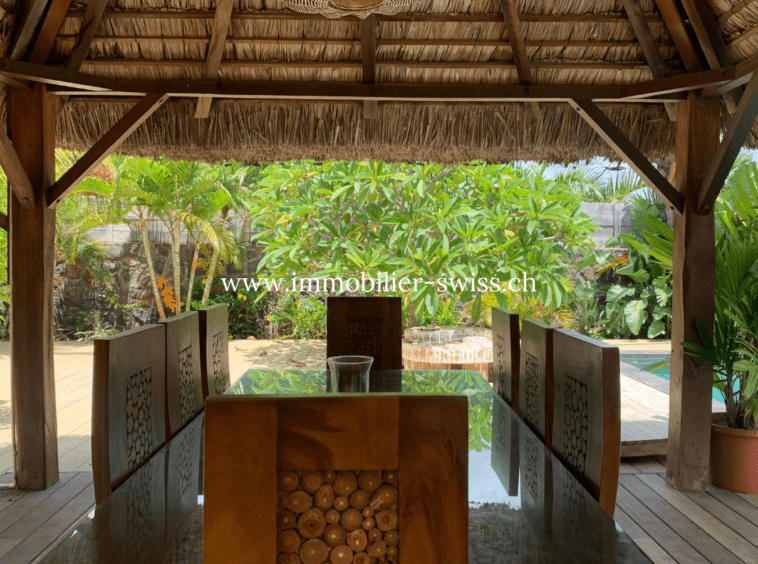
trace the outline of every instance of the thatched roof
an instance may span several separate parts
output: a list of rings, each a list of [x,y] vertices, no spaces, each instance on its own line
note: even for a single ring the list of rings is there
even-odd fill
[[[122,151],[145,155],[214,160],[228,158],[257,161],[297,158],[342,158],[373,157],[388,160],[421,160],[456,161],[481,158],[495,162],[529,158],[561,162],[615,154],[567,104],[541,102],[541,124],[527,118],[524,103],[426,102],[379,102],[375,118],[366,119],[362,101],[216,99],[206,120],[194,118],[196,97],[173,97],[123,144]],[[377,17],[376,84],[516,84],[520,83],[499,0],[420,0],[405,14]],[[332,19],[289,11],[282,0],[236,0],[217,80],[223,83],[236,81],[359,84],[363,81],[360,19],[354,18]],[[640,83],[654,78],[621,0],[515,0],[535,85],[622,85]],[[216,0],[109,0],[81,72],[95,75],[129,79],[204,80]],[[58,117],[58,142],[64,148],[86,150],[135,103],[136,97],[75,96],[68,99]],[[663,104],[624,103],[598,104],[651,160],[672,154],[675,128]],[[731,65],[758,54],[758,1],[705,0],[719,20]],[[668,75],[686,72],[683,60],[653,0],[638,0]],[[79,39],[86,6],[73,1],[46,64],[64,66]],[[22,1],[6,1],[0,22],[6,39],[1,48],[7,51]],[[698,53],[705,69],[710,68],[702,53]]]

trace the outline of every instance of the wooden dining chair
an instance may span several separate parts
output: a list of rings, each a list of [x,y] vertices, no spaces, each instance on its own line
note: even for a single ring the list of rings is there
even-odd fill
[[[552,449],[609,515],[613,516],[618,485],[620,454],[620,369],[618,348],[571,331],[561,329],[555,331],[553,339],[554,381],[555,386]]]
[[[166,331],[166,397],[166,422],[167,438],[170,439],[203,410],[203,397],[201,371],[200,333],[199,324],[200,314],[196,311],[190,311],[161,321]]]
[[[519,415],[539,436],[547,446],[551,445],[553,406],[553,341],[554,329],[538,321],[527,319],[522,321],[521,338],[521,347],[519,381]]]
[[[129,476],[138,469],[166,443],[165,413],[165,327],[161,325],[149,325],[111,336],[94,339],[92,435],[91,440],[93,477],[96,501],[99,505]]]
[[[520,342],[519,315],[499,307],[492,307],[493,370],[493,381],[495,390],[518,414],[519,400]]]
[[[401,297],[327,297],[327,357],[346,355],[363,355],[375,358],[370,370],[403,369],[402,352],[402,312]]]
[[[203,401],[210,395],[220,395],[230,387],[230,372],[228,350],[229,343],[228,336],[228,304],[219,304],[198,310],[199,316],[201,380],[202,384]]]

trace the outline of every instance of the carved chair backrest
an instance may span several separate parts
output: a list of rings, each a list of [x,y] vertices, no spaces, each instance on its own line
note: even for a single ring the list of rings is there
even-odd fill
[[[218,304],[213,306],[199,310],[200,351],[201,355],[201,369],[203,400],[209,396],[221,394],[230,387],[230,372],[228,350],[229,343],[228,338],[228,304]]]
[[[166,328],[166,423],[167,437],[170,439],[203,410],[199,321],[199,312],[191,311],[160,321]]]
[[[403,369],[402,352],[402,312],[401,297],[327,297],[327,357],[343,355],[366,355],[374,358],[371,370]]]
[[[519,315],[498,307],[492,307],[493,366],[493,381],[495,390],[518,414],[518,406],[520,358],[520,340]]]
[[[538,435],[547,445],[551,445],[552,423],[553,383],[553,339],[554,329],[542,323],[532,320],[526,319],[522,321],[521,338],[521,350],[519,380],[519,415]]]
[[[148,325],[115,335],[94,340],[92,438],[92,456],[93,480],[97,505],[104,501],[118,485],[139,468],[166,443],[165,412],[166,369],[165,329],[164,325]]]
[[[552,445],[554,451],[572,471],[583,485],[609,514],[613,515],[618,484],[620,457],[620,369],[618,348],[568,330],[555,330],[553,344],[555,394]]]

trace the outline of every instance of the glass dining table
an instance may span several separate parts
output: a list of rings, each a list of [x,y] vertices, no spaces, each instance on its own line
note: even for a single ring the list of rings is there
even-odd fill
[[[469,401],[469,564],[521,563],[647,563],[651,562],[541,441],[476,371],[396,370],[372,374],[369,393],[465,394]],[[197,563],[203,561],[203,481],[214,477],[203,475],[203,414],[201,414],[119,487],[95,511],[84,519],[40,561],[46,563]],[[250,370],[226,392],[230,394],[328,394],[327,370],[266,370]]]

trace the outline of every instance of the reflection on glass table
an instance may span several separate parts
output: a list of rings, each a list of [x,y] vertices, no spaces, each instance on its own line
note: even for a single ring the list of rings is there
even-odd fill
[[[371,375],[370,392],[433,394],[465,394],[469,400],[469,560],[471,564],[502,562],[597,563],[647,563],[651,562],[517,416],[476,371],[387,371]],[[88,518],[42,560],[47,563],[78,562],[202,562],[202,414],[96,509],[93,519]],[[231,394],[326,394],[327,370],[250,370],[227,392]]]

